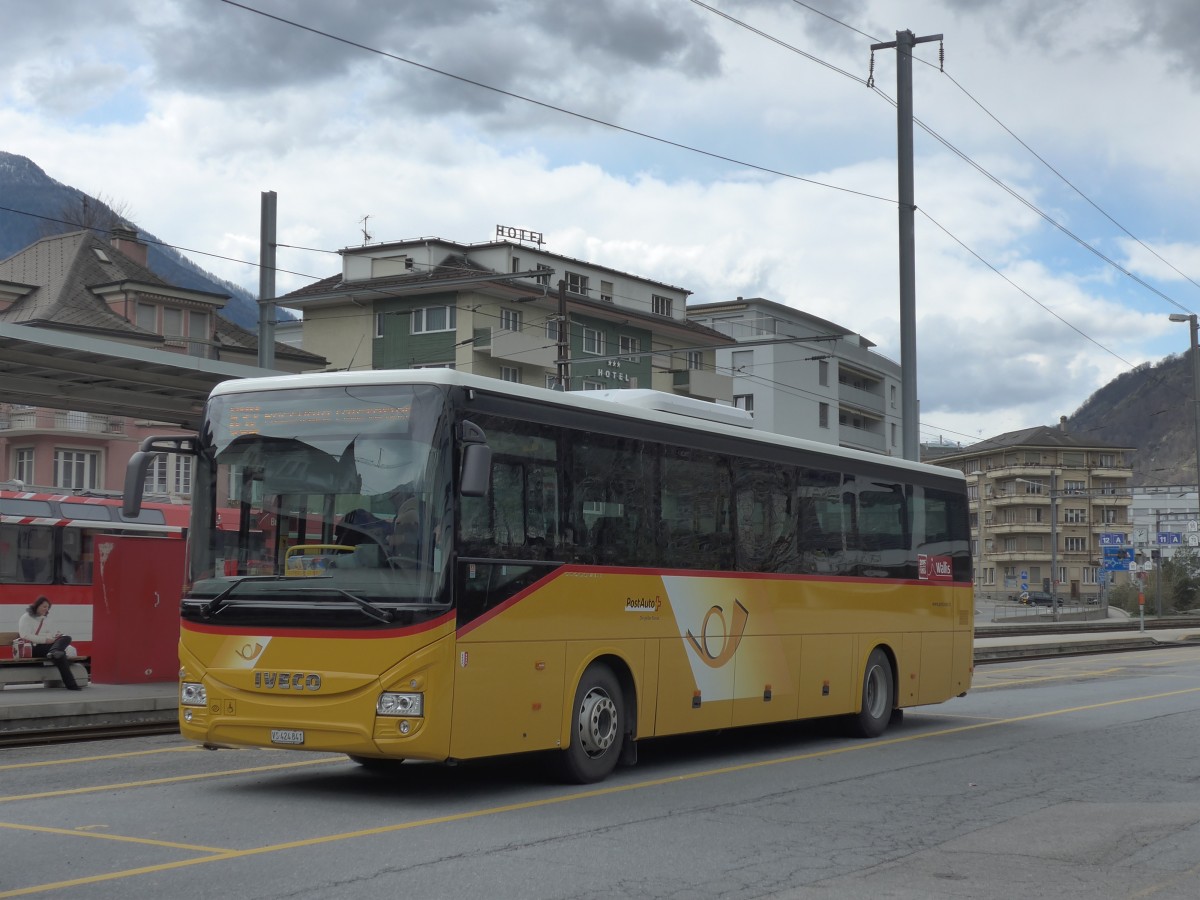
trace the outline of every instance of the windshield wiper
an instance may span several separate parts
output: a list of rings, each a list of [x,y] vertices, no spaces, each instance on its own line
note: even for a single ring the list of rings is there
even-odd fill
[[[318,593],[331,592],[339,594],[354,602],[367,616],[373,618],[382,623],[389,624],[394,621],[394,612],[380,608],[366,599],[359,597],[342,588],[315,588],[302,591],[304,593]]]
[[[228,588],[222,591],[206,603],[202,605],[200,611],[203,618],[210,618],[226,606],[228,599],[237,588],[247,581],[271,581],[280,580],[279,576],[268,575],[264,576],[247,576],[239,579],[230,584]]]

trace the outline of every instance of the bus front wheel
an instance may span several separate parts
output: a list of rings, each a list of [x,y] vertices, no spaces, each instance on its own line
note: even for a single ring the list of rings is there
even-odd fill
[[[894,678],[889,658],[883,649],[877,647],[870,653],[865,670],[862,689],[861,708],[858,714],[851,719],[851,730],[858,737],[873,738],[882,734],[887,728],[892,715]]]
[[[620,685],[611,670],[603,664],[595,663],[587,668],[577,687],[572,708],[570,745],[561,752],[561,767],[564,778],[575,783],[590,783],[602,780],[613,771],[621,754],[626,730],[624,705]]]

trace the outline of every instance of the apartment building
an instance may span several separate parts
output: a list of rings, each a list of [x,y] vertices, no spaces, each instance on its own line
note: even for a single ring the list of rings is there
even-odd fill
[[[1110,445],[1091,436],[1066,432],[1064,418],[1057,428],[1040,426],[1007,433],[955,451],[943,447],[927,462],[958,469],[966,474],[969,493],[976,594],[985,599],[1006,599],[1027,590],[1051,590],[1052,585],[1066,602],[1085,602],[1100,599],[1104,577],[1117,584],[1128,580],[1135,526],[1131,514],[1132,447]]]
[[[375,369],[445,366],[510,381],[555,388],[563,370],[570,390],[650,388],[711,401],[732,402],[732,378],[717,366],[716,349],[735,343],[730,337],[687,318],[688,290],[546,251],[540,234],[500,227],[495,240],[469,245],[433,237],[343,249],[342,272],[279,298],[279,305],[299,311],[303,317],[303,349],[327,358],[331,369]]]
[[[732,375],[733,404],[753,412],[757,428],[845,447],[901,456],[903,445],[899,365],[873,350],[874,343],[838,324],[763,298],[739,298],[735,301],[700,304],[688,307],[689,318],[733,339],[737,344],[716,349],[717,369]]]

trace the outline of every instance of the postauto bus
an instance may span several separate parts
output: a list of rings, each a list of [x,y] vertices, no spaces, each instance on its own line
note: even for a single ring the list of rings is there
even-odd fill
[[[972,672],[973,608],[964,477],[955,471],[756,431],[742,411],[646,390],[563,393],[440,369],[281,376],[225,382],[214,388],[197,438],[150,438],[130,462],[126,513],[134,511],[145,468],[157,451],[194,452],[197,462],[180,641],[181,734],[211,747],[273,747],[340,752],[373,769],[408,759],[452,761],[529,751],[552,751],[568,780],[600,781],[644,739],[804,718],[840,716],[858,736],[876,737],[904,707],[942,702],[969,690]]]

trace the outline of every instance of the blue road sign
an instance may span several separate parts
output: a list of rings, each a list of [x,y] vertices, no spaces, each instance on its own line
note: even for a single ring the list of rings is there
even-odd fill
[[[1101,533],[1099,536],[1099,543],[1102,547],[1113,546],[1123,546],[1126,542],[1126,536],[1122,533]]]
[[[1109,546],[1103,548],[1103,569],[1106,571],[1128,571],[1132,555],[1132,551],[1121,547]]]
[[[1181,545],[1183,542],[1182,537],[1182,533],[1178,532],[1157,532],[1157,543],[1161,545]]]

